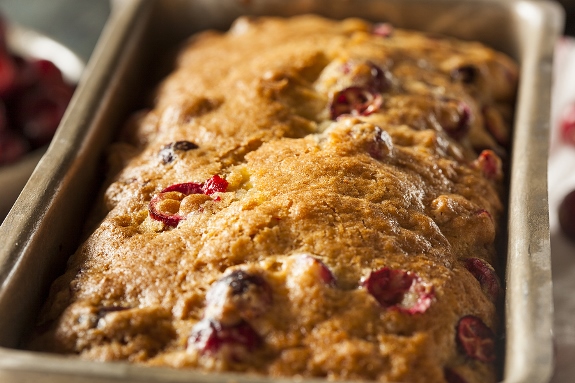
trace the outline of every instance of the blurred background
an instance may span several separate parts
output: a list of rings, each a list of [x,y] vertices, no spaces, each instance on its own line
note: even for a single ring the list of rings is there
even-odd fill
[[[27,26],[32,27],[66,45],[87,61],[95,45],[100,32],[104,25],[110,10],[109,0],[0,0],[0,11],[9,19]],[[575,36],[575,0],[558,0],[566,10],[567,21],[565,30],[566,34]]]
[[[0,11],[6,19],[34,29],[62,43],[71,49],[86,62],[89,58],[110,12],[110,5],[108,0],[0,0]]]

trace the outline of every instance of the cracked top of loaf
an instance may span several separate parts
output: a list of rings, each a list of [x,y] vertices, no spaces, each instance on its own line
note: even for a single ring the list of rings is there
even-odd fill
[[[193,36],[181,50],[173,72],[157,87],[152,107],[135,114],[110,150],[110,179],[98,209],[103,218],[69,262],[68,271],[55,282],[30,347],[102,361],[123,360],[151,365],[218,371],[240,371],[266,375],[378,380],[384,382],[488,382],[496,380],[498,309],[501,297],[495,241],[502,212],[503,160],[508,144],[518,69],[508,57],[480,44],[353,19],[338,21],[307,15],[290,18],[240,18],[227,33],[209,31]]]

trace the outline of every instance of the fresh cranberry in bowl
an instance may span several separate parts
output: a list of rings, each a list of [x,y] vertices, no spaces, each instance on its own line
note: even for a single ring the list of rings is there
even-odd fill
[[[12,106],[14,110],[13,115],[12,126],[16,126],[18,131],[22,132],[24,137],[28,139],[32,148],[38,148],[48,144],[53,137],[70,100],[73,92],[72,88],[61,84],[56,84],[47,86],[35,86],[20,97]]]
[[[9,96],[14,87],[16,83],[17,73],[17,68],[11,56],[7,52],[2,52],[0,55],[0,97],[5,98]]]
[[[29,145],[23,136],[19,135],[19,134],[8,130],[4,131],[0,131],[0,163],[11,163],[16,161],[24,155],[29,149]]]

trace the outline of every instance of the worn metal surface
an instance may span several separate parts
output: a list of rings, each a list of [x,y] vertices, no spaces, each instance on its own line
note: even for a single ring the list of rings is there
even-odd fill
[[[29,331],[51,281],[63,268],[66,258],[73,252],[81,237],[81,225],[97,192],[100,180],[98,166],[104,149],[128,114],[143,101],[140,95],[145,93],[141,79],[164,75],[149,65],[191,33],[204,28],[226,28],[240,14],[264,14],[287,15],[311,12],[337,18],[356,16],[374,20],[387,20],[398,26],[448,34],[461,38],[479,40],[511,55],[521,63],[521,79],[516,115],[509,204],[506,289],[506,339],[504,377],[506,382],[542,383],[550,380],[553,365],[552,326],[552,296],[546,172],[553,44],[562,29],[563,14],[553,3],[536,1],[388,0],[333,0],[328,3],[318,0],[268,1],[208,0],[116,0],[115,8],[88,65],[86,72],[54,141],[0,230],[0,236],[5,244],[0,251],[0,381],[5,382],[226,382],[270,381],[266,379],[236,374],[207,374],[191,371],[149,368],[121,363],[101,363],[82,361],[67,357],[34,353],[16,349]]]

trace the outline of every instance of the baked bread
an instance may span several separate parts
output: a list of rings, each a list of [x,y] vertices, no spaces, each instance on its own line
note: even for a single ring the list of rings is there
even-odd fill
[[[495,382],[501,290],[495,242],[503,209],[503,168],[518,72],[513,60],[478,43],[393,28],[356,19],[337,21],[309,15],[290,18],[240,18],[227,33],[208,31],[192,37],[181,50],[174,70],[157,88],[152,109],[137,113],[110,150],[111,178],[100,204],[104,217],[70,261],[67,272],[55,282],[30,347],[102,361],[123,360],[150,365],[218,371],[239,371],[266,375],[375,380],[386,382]]]

